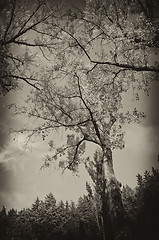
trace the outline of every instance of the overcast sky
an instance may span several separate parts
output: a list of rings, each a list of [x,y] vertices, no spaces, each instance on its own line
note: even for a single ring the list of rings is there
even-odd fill
[[[23,117],[14,120],[4,105],[12,101],[23,101],[23,94],[16,96],[15,93],[10,93],[6,96],[1,98],[0,103],[0,185],[0,209],[4,204],[9,209],[14,208],[19,210],[26,207],[30,207],[38,195],[40,199],[44,199],[45,195],[52,192],[57,200],[70,200],[77,201],[79,197],[86,193],[85,182],[90,180],[86,171],[81,165],[78,177],[67,171],[63,174],[52,167],[45,170],[40,170],[43,157],[47,154],[48,150],[47,141],[43,141],[37,137],[36,142],[26,149],[24,147],[24,143],[27,137],[23,134],[19,134],[15,139],[7,133],[10,127],[14,128],[18,125],[23,125],[24,121]],[[127,184],[131,187],[136,187],[136,176],[138,173],[143,174],[145,170],[151,170],[152,166],[158,169],[159,165],[157,159],[159,152],[159,101],[159,83],[153,82],[149,97],[142,94],[140,102],[134,104],[138,107],[138,108],[146,113],[147,117],[139,124],[124,125],[125,135],[125,148],[119,151],[115,150],[113,153],[115,172],[118,179],[123,185]],[[124,108],[130,107],[132,104],[129,93],[124,100]],[[59,141],[63,141],[63,134],[59,136],[55,135],[51,136]],[[92,154],[90,146],[90,154]]]

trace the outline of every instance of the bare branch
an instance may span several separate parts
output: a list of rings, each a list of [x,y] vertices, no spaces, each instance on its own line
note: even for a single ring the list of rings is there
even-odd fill
[[[57,159],[58,156],[62,154],[67,150],[70,148],[72,148],[72,146],[68,146],[64,148],[62,148],[62,149],[57,151],[56,154],[55,154],[51,157],[49,157],[49,162],[50,162],[55,159]],[[40,169],[42,169],[46,167],[46,164],[48,167],[48,159],[45,159],[45,163],[43,165]]]
[[[46,60],[51,61],[51,60],[46,57],[44,52],[41,46],[39,46],[40,51],[41,51],[43,56]]]
[[[101,143],[102,143],[100,134],[97,123],[96,122],[93,116],[93,114],[91,110],[87,105],[84,99],[83,98],[81,89],[78,75],[75,73],[76,79],[77,77],[79,91],[81,98],[82,101],[84,105],[88,111],[90,115],[91,119],[92,122],[96,133],[98,138]]]
[[[16,0],[14,0],[13,3],[13,5],[10,16],[10,20],[6,29],[4,36],[4,40],[6,40],[6,37],[11,25],[13,21],[15,8],[16,2]]]
[[[92,38],[92,39],[87,42],[87,44],[88,44],[96,39],[100,36],[104,34],[104,32],[99,33],[97,36],[96,36]]]
[[[87,71],[87,74],[95,69],[95,68],[98,64],[97,62],[92,68]]]
[[[56,92],[56,95],[63,98],[70,99],[76,98],[80,98],[81,97],[77,95],[67,96],[64,95]]]
[[[1,41],[0,43],[2,46],[5,45],[12,43],[16,43],[16,39],[23,35],[30,30],[32,30],[32,28],[33,28],[46,20],[53,15],[51,14],[49,14],[49,15],[38,21],[22,31],[17,33],[17,34],[10,39],[6,41]]]
[[[44,2],[43,0],[37,7],[35,10],[34,12],[33,10],[33,12],[29,17],[24,23],[20,29],[18,33],[21,33],[24,28],[31,19],[34,15],[35,16],[36,13],[40,8]]]
[[[63,29],[60,27],[56,25],[56,27],[60,28],[61,30],[67,34],[77,43],[78,47],[80,47],[87,57],[91,63],[102,65],[106,65],[113,66],[121,68],[129,69],[129,70],[141,72],[142,71],[151,72],[155,72],[159,73],[159,68],[154,68],[146,66],[138,66],[127,64],[117,62],[103,61],[93,60],[89,54],[88,53],[84,46],[78,41],[76,37],[64,29]]]
[[[73,159],[68,165],[64,168],[62,173],[64,173],[65,170],[70,168],[75,162],[77,157],[79,147],[81,144],[81,143],[85,141],[85,137],[79,141],[75,146],[74,144],[75,148],[75,151]]]
[[[12,42],[19,45],[23,45],[33,47],[46,47],[47,48],[53,45],[54,44],[45,43],[47,44],[41,43],[29,43],[22,41],[13,40]]]
[[[73,120],[69,113],[68,113],[64,110],[62,106],[57,103],[54,98],[51,94],[48,88],[48,92],[50,96],[50,97],[49,101],[51,99],[54,103],[54,107],[59,110],[62,114],[66,116],[70,119]],[[47,104],[46,103],[47,108],[51,111],[49,112],[52,112],[52,107]],[[41,97],[43,96],[39,95],[39,97],[40,97],[42,101],[46,102],[46,100]]]
[[[77,39],[78,38],[76,38],[69,32],[59,26],[55,25],[52,25],[60,29],[72,38],[74,39],[74,40],[77,44],[84,52],[90,61],[92,61],[89,55],[85,49],[80,43]]]
[[[0,77],[4,78],[9,77],[10,78],[14,78],[22,80],[28,84],[36,89],[36,90],[40,90],[41,89],[37,87],[36,84],[31,83],[29,80],[31,80],[35,81],[35,79],[24,77],[10,74],[8,75],[3,75]]]
[[[52,34],[41,31],[35,28],[32,28],[32,30],[42,35],[44,35],[54,38],[55,37],[59,39],[61,39],[56,36],[62,31],[60,30],[53,35]]]
[[[81,126],[89,122],[90,120],[91,119],[87,119],[76,123],[69,124],[66,124],[61,121],[60,121],[56,118],[57,117],[53,115],[52,118],[48,118],[49,117],[41,116],[38,112],[37,114],[31,113],[30,112],[30,116],[39,118],[40,119],[55,123],[55,124],[59,124],[57,125],[51,126],[56,128],[63,127],[68,128]],[[54,120],[53,118],[54,116],[55,118]],[[43,128],[42,130],[44,130]]]
[[[104,5],[103,3],[103,8],[105,12],[105,14],[110,22],[113,24],[114,23],[112,19],[113,18],[109,18],[111,17],[109,16],[105,6]]]
[[[9,58],[18,62],[22,63],[24,62],[20,59],[12,55],[9,55],[1,52],[1,55],[5,56],[3,57]]]

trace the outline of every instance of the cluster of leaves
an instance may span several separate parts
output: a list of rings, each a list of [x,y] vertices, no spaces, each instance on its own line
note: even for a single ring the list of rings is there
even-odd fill
[[[37,61],[37,56],[39,60],[39,58],[44,58],[46,61],[48,55],[52,54],[54,42],[51,42],[54,38],[52,34],[49,34],[47,31],[49,27],[50,21],[52,22],[54,18],[54,11],[58,11],[57,7],[49,7],[46,0],[38,0],[33,3],[29,0],[24,1],[8,0],[5,1],[3,0],[1,4],[0,15],[0,63],[0,94],[5,94],[11,90],[21,87],[21,83],[25,83],[29,85],[34,88],[38,88],[38,81],[40,74],[34,71],[35,67],[40,69],[39,64],[40,61]]]
[[[15,240],[32,240],[36,239],[38,240],[47,239],[45,240],[53,239],[58,240],[69,239],[67,240],[76,239],[74,240],[86,239],[90,240],[97,239],[104,239],[102,233],[103,224],[101,216],[101,205],[100,192],[96,189],[94,193],[87,183],[87,188],[88,194],[80,197],[77,204],[67,201],[64,203],[63,201],[57,202],[52,193],[48,194],[43,202],[37,197],[31,208],[24,209],[18,212],[16,210],[12,209],[7,212],[4,206],[0,212],[0,233],[2,238],[6,240],[14,239]],[[137,176],[137,187],[133,190],[128,186],[122,187],[122,199],[126,213],[126,220],[127,226],[132,235],[127,239],[133,239],[137,240],[143,237],[146,240],[156,236],[158,233],[159,196],[159,171],[152,168],[152,173],[146,171],[143,177],[140,175]],[[108,215],[108,212],[104,213]]]
[[[135,5],[134,1],[120,1],[87,0],[85,10],[81,11],[76,9],[72,9],[65,14],[62,14],[57,17],[51,12],[51,18],[48,17],[47,21],[42,21],[35,27],[30,28],[34,34],[38,33],[38,41],[28,48],[28,54],[42,47],[44,55],[52,62],[43,59],[45,68],[38,67],[40,75],[35,76],[36,82],[30,79],[28,82],[34,84],[34,89],[28,98],[26,109],[26,113],[32,120],[36,119],[36,123],[29,129],[22,130],[29,133],[29,137],[37,134],[42,135],[42,139],[45,140],[47,135],[55,130],[59,131],[64,130],[68,137],[66,142],[58,148],[54,148],[50,155],[46,157],[44,166],[48,167],[53,161],[58,159],[60,168],[76,171],[81,160],[87,142],[91,142],[102,147],[105,145],[112,150],[118,148],[122,149],[124,146],[124,134],[122,130],[122,124],[134,121],[138,122],[145,116],[143,112],[139,112],[136,108],[132,111],[124,112],[122,104],[122,97],[129,89],[133,90],[134,98],[139,99],[141,89],[147,93],[149,90],[149,84],[159,70],[149,59],[150,52],[154,46],[154,40],[156,36],[156,28],[152,19],[146,18],[140,6],[140,12],[134,14],[132,10],[140,4]],[[40,15],[43,8],[46,10],[45,4],[39,13]],[[52,48],[52,52],[48,53],[48,49]],[[39,58],[35,57],[34,59],[36,63]],[[24,43],[28,46],[28,40]],[[22,110],[19,113],[25,114]],[[38,21],[35,14],[34,18]],[[66,158],[63,157],[67,154]]]

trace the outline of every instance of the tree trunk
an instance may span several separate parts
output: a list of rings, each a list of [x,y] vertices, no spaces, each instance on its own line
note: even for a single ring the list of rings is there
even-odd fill
[[[114,240],[114,234],[111,221],[109,213],[109,211],[108,198],[106,192],[103,192],[101,201],[102,203],[102,214],[103,224],[102,228],[103,232],[103,240]]]
[[[115,175],[113,167],[112,152],[110,148],[104,148],[103,151],[103,168],[106,180],[105,193],[103,196],[102,202],[103,208],[103,219],[105,223],[105,228],[106,234],[110,240],[128,239],[128,236],[126,236],[125,227],[125,213],[124,208],[122,203],[120,187],[119,183],[116,178]]]

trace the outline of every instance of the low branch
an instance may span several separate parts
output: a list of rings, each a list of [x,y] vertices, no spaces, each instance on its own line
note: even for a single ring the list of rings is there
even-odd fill
[[[75,150],[74,156],[72,161],[64,168],[62,173],[64,173],[65,170],[68,169],[75,163],[78,152],[79,147],[81,144],[81,143],[85,141],[85,137],[79,141],[75,146],[76,147]]]
[[[54,116],[55,117],[55,121],[53,118],[49,118],[44,116],[42,116],[38,114],[30,113],[30,116],[33,117],[34,117],[44,120],[55,123],[55,124],[59,124],[57,125],[50,126],[53,127],[58,128],[63,127],[68,128],[82,126],[82,125],[87,123],[91,120],[89,119],[87,119],[80,122],[70,124],[66,124],[60,121]],[[50,127],[49,125],[48,127]],[[42,130],[44,130],[43,128]]]

